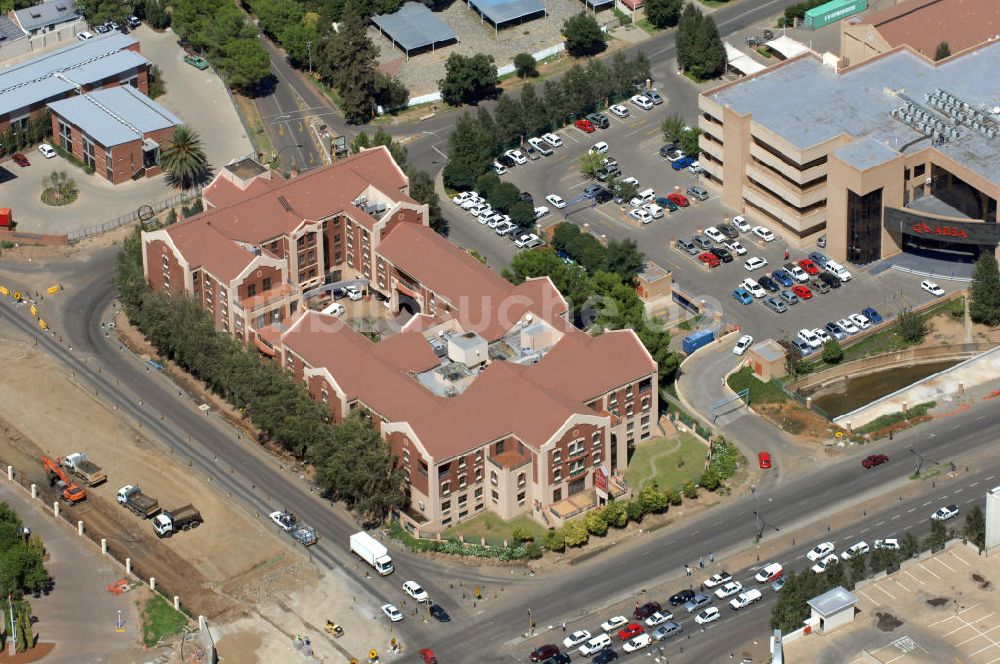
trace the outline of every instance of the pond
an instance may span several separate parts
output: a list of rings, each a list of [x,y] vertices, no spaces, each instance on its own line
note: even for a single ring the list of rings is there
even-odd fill
[[[956,365],[960,360],[948,360],[906,367],[898,367],[837,382],[826,387],[821,388],[812,394],[813,404],[824,412],[832,419],[854,410],[927,377]]]

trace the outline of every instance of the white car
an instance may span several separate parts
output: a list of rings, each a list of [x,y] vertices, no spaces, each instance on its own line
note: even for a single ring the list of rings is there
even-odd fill
[[[591,638],[591,633],[587,630],[577,630],[563,640],[563,646],[566,648],[571,648],[579,646]]]
[[[858,313],[850,314],[849,318],[857,327],[863,330],[871,327],[871,322],[865,315]]]
[[[848,335],[852,335],[856,334],[860,331],[858,327],[849,319],[845,318],[837,321],[837,325],[839,325]]]
[[[641,206],[641,209],[645,210],[651,215],[653,219],[658,219],[664,217],[663,209],[659,206],[654,203],[648,203]]]
[[[629,653],[635,652],[645,648],[652,643],[652,637],[645,632],[634,637],[625,643],[622,647],[624,652]]]
[[[841,264],[834,260],[828,260],[826,264],[822,267],[836,276],[843,282],[850,281],[852,277],[850,272]]]
[[[737,240],[732,240],[734,241],[726,242],[724,245],[727,249],[733,253],[738,256],[747,255],[747,249]]]
[[[529,144],[537,149],[542,148],[549,150],[542,138],[533,137],[526,140]]]
[[[609,150],[609,146],[606,142],[600,141],[602,142],[595,143],[589,150],[590,153],[602,154],[606,154]]]
[[[514,243],[517,248],[532,248],[541,244],[540,238],[534,234],[527,234],[519,237]]]
[[[723,571],[712,576],[705,580],[701,585],[705,588],[710,589],[732,581],[732,576],[727,572]]]
[[[496,226],[494,230],[496,234],[500,236],[504,236],[514,229],[518,226],[513,222],[508,220],[504,220]]]
[[[752,228],[752,233],[766,242],[770,242],[774,240],[775,236],[770,230],[765,227],[761,226],[756,226]]]
[[[719,599],[725,599],[725,598],[736,594],[742,591],[743,587],[741,583],[737,581],[732,581],[715,590],[715,596]]]
[[[527,163],[527,159],[519,150],[515,149],[511,149],[504,153],[504,155],[513,160],[517,165],[523,165]]]
[[[746,278],[740,285],[756,298],[762,298],[766,296],[766,291],[757,281],[752,278]]]
[[[398,622],[403,620],[403,616],[397,607],[392,604],[385,604],[381,606],[382,612],[393,622]]]
[[[693,174],[699,174],[704,172],[704,169],[697,160],[688,166],[688,171]]]
[[[752,257],[745,261],[744,266],[746,270],[751,272],[764,267],[768,264],[767,260],[763,258],[759,257]]]
[[[939,297],[945,294],[945,291],[935,282],[928,280],[923,280],[920,285],[921,289],[935,296],[935,297]]]
[[[828,333],[824,329],[820,328],[817,328],[812,330],[815,335],[819,338],[821,344],[825,344],[832,339]]]
[[[755,579],[758,583],[768,583],[783,575],[783,566],[779,563],[775,562],[766,565],[756,574]]]
[[[411,580],[405,582],[402,587],[406,594],[419,603],[424,603],[429,601],[429,594],[416,582]]]
[[[269,514],[269,518],[280,528],[284,531],[287,532],[291,531],[296,525],[297,521],[296,517],[291,513],[286,511],[276,511]]]
[[[462,208],[465,208],[469,214],[475,216],[479,216],[480,212],[492,208],[487,202],[479,201],[474,203],[466,209],[464,203]]]
[[[50,144],[46,143],[41,143],[38,147],[39,152],[47,159],[56,157],[56,152]]]
[[[945,521],[957,516],[959,512],[959,507],[953,504],[940,508],[931,515],[931,519],[938,521]]]
[[[651,223],[653,219],[652,215],[646,210],[641,208],[637,208],[632,210],[628,213],[630,217],[644,224]]]
[[[553,147],[561,147],[563,143],[560,138],[556,135],[551,133],[547,133],[542,135],[542,139],[547,143]]]
[[[654,105],[650,99],[644,95],[635,95],[630,98],[630,102],[636,106],[644,110],[648,111],[652,109]]]
[[[498,212],[492,209],[492,207],[487,203],[486,206],[480,209],[475,215],[481,219],[485,218],[487,220],[498,214]],[[495,225],[490,227],[495,229]]]
[[[824,573],[827,567],[832,563],[838,562],[840,558],[835,554],[830,554],[815,563],[811,568],[812,572],[819,574]]]
[[[493,171],[497,174],[495,175],[501,176],[507,173],[508,169],[503,165],[495,161],[493,164]]]
[[[732,225],[737,228],[740,232],[747,233],[751,232],[752,228],[746,220],[742,215],[737,215],[732,220]]]
[[[464,191],[459,193],[452,198],[453,203],[457,205],[461,205],[465,202],[471,199],[478,199],[478,195],[473,192],[468,191]]]
[[[849,547],[841,554],[841,558],[846,561],[850,560],[853,557],[865,554],[869,552],[869,547],[867,543],[863,541],[861,541]]]
[[[792,265],[791,267],[785,268],[792,276],[795,280],[801,283],[807,283],[809,280],[809,276],[807,272],[798,265]]]
[[[815,547],[806,554],[807,559],[814,562],[833,552],[835,548],[834,544],[830,542],[824,542]]]
[[[880,550],[896,550],[900,549],[900,545],[898,539],[894,538],[890,538],[886,539],[878,539],[874,541],[873,549]]]
[[[704,230],[703,233],[715,242],[720,243],[724,243],[727,239],[725,235],[715,227],[709,227]]]
[[[477,195],[473,196],[469,197],[460,203],[460,207],[465,210],[470,210],[476,207],[480,207],[486,203]]]
[[[758,601],[763,597],[760,591],[756,589],[751,589],[741,593],[735,598],[731,600],[729,604],[733,610],[739,610],[748,606]]]
[[[549,214],[550,212],[549,208],[545,206],[541,206],[534,208],[534,216],[535,220],[541,219],[543,217]]]
[[[611,105],[608,110],[613,114],[620,118],[625,118],[629,116],[629,112],[628,108],[623,105],[619,104]]]
[[[483,225],[488,225],[491,223],[494,225],[490,228],[495,228],[497,224],[498,224],[504,220],[504,215],[497,213],[489,217],[479,217],[479,223]]]
[[[624,616],[619,615],[611,618],[601,624],[602,631],[607,632],[615,631],[628,624],[629,620]]]
[[[343,291],[346,296],[352,301],[360,301],[363,297],[363,293],[359,289],[354,286],[347,286]]]
[[[810,348],[817,349],[821,347],[822,343],[817,335],[812,330],[806,329],[800,329],[797,334],[796,337],[810,346]]]
[[[553,194],[548,194],[545,198],[548,202],[556,208],[561,209],[566,207],[566,203],[564,199],[557,195]]]
[[[695,622],[699,624],[706,624],[718,620],[720,616],[719,608],[714,607],[708,607],[695,616]]]
[[[753,336],[749,335],[742,335],[737,341],[732,351],[734,355],[742,356],[750,347],[753,344],[754,340]]]
[[[633,185],[638,189],[639,185],[639,181],[634,177],[629,176],[621,180],[620,179],[620,183],[624,185]]]
[[[644,622],[647,627],[654,627],[660,625],[673,619],[672,613],[667,612],[657,611],[648,617]]]
[[[599,634],[594,636],[583,644],[578,650],[579,654],[586,657],[591,656],[611,646],[612,642],[611,637],[607,634]]]

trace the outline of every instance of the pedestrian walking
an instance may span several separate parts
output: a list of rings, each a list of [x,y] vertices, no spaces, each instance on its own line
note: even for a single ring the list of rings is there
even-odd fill
[[[691,576],[692,573],[691,570],[690,566],[686,565],[685,566],[685,571],[687,576]]]
[[[563,632],[566,632],[567,626],[566,622],[564,621],[561,626]]]
[[[789,256],[789,252],[788,249],[785,249],[784,252],[784,259],[787,260],[788,260]]]
[[[704,568],[704,557],[700,557],[699,560],[699,568]]]
[[[712,552],[710,552],[709,557],[709,561],[712,563],[714,563],[714,553]]]

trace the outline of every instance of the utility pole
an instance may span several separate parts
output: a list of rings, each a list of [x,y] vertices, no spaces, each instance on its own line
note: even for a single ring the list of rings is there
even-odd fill
[[[11,594],[8,594],[8,612],[10,619],[10,636],[8,641],[9,645],[9,655],[12,656],[16,655],[16,629],[12,604],[12,598]]]
[[[307,46],[309,66],[309,70],[310,76],[312,73],[312,67],[311,50],[311,46],[312,42],[311,41],[307,41]]]

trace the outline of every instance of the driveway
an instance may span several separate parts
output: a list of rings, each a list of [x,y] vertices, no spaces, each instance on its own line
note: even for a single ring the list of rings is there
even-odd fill
[[[164,200],[179,193],[164,182],[163,176],[115,185],[96,175],[90,175],[59,157],[46,160],[35,150],[26,152],[32,165],[21,169],[8,160],[0,164],[0,193],[4,206],[12,209],[20,231],[51,234],[64,234],[105,223],[135,211],[139,206]],[[200,71],[183,62],[183,54],[172,31],[156,33],[144,24],[131,34],[140,42],[142,54],[161,69],[168,93],[155,100],[177,115],[200,135],[210,164],[216,169],[253,152],[239,117],[220,79],[212,69]],[[44,180],[54,171],[65,171],[78,184],[79,196],[75,202],[66,207],[50,207],[39,202]]]
[[[10,504],[28,527],[42,538],[49,558],[45,566],[55,580],[55,589],[50,595],[30,600],[33,612],[39,619],[35,626],[40,642],[56,643],[55,649],[50,657],[55,661],[97,662],[110,660],[115,652],[131,650],[141,635],[134,594],[112,595],[105,587],[124,576],[124,571],[110,559],[101,555],[98,549],[63,523],[59,523],[39,501],[33,501],[25,491],[4,479],[0,484],[0,499]],[[116,632],[116,623],[120,611],[125,625],[124,632]]]

